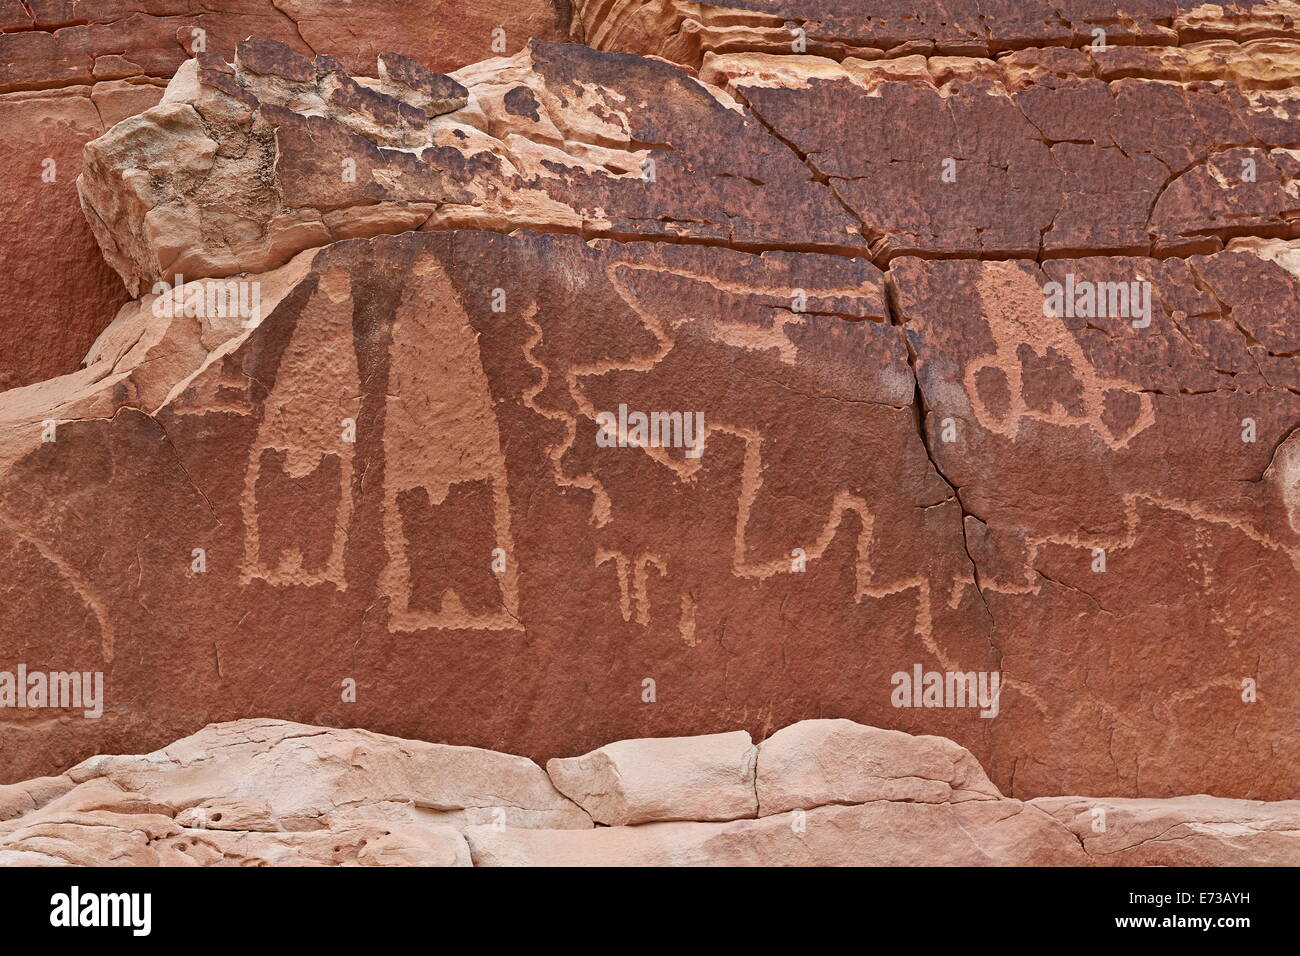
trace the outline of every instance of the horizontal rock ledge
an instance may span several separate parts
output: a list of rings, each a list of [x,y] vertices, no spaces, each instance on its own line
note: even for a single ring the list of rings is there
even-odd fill
[[[840,720],[808,720],[789,726],[754,746],[747,733],[618,741],[580,757],[551,760],[547,772],[525,757],[263,718],[215,724],[149,755],[92,757],[62,775],[0,787],[0,865],[240,865],[481,866],[804,865],[1295,865],[1300,863],[1300,801],[1262,802],[1191,796],[1160,800],[1054,797],[1023,801],[1002,797],[969,751],[942,737],[908,735]],[[593,826],[593,821],[656,821]]]

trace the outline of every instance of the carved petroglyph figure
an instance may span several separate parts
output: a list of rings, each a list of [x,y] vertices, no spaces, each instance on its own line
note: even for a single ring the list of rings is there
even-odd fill
[[[1110,449],[1122,449],[1155,421],[1153,399],[1133,382],[1100,376],[1061,316],[1045,315],[1043,290],[1019,267],[1011,263],[990,263],[979,279],[978,290],[988,320],[987,326],[996,343],[994,352],[970,362],[964,370],[963,383],[978,422],[987,430],[1014,440],[1024,420],[1030,419],[1062,426],[1082,426],[1095,433]],[[1066,360],[1080,389],[1078,402],[1083,406],[1080,414],[1055,401],[1049,410],[1030,407],[1025,395],[1022,351],[1025,347],[1041,358],[1052,352]],[[1104,421],[1108,393],[1122,393],[1135,396],[1139,408],[1134,421],[1117,433]],[[987,402],[980,377],[985,370],[1006,377],[1007,409],[1000,415]]]
[[[477,337],[446,275],[437,266],[422,264],[411,277],[393,323],[383,443],[385,465],[383,519],[388,560],[380,579],[380,591],[390,598],[390,628],[406,632],[430,628],[523,629],[518,617],[518,579],[512,539],[505,459]],[[505,551],[505,570],[499,574],[492,571],[493,548]],[[437,388],[422,386],[432,372]]]

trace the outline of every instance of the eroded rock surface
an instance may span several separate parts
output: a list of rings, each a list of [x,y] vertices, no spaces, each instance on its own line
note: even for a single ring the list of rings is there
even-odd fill
[[[94,757],[63,775],[0,788],[0,865],[272,866],[277,865],[411,866],[1092,865],[1296,865],[1300,860],[1300,802],[1258,803],[1193,796],[1162,800],[1054,797],[1025,802],[1000,796],[969,752],[944,738],[912,736],[837,720],[810,721],[786,727],[761,744],[769,796],[776,780],[787,808],[755,805],[751,762],[748,810],[736,803],[731,775],[700,772],[753,749],[745,732],[688,740],[627,740],[601,747],[635,777],[655,767],[660,777],[610,781],[629,799],[653,786],[653,811],[678,821],[598,826],[556,791],[541,768],[522,757],[271,720],[243,720],[210,726],[151,755]],[[561,788],[582,768],[560,759],[549,770]],[[915,790],[927,780],[962,783],[946,795]],[[693,813],[714,821],[724,805],[735,809],[731,822],[698,822]],[[882,791],[882,779],[903,785]]]
[[[7,146],[0,157],[0,334],[0,390],[36,382],[77,369],[91,344],[129,295],[100,255],[78,203],[75,184],[82,167],[82,148],[121,120],[158,104],[167,81],[184,61],[200,52],[230,58],[238,42],[251,36],[278,40],[304,56],[331,55],[350,69],[373,72],[378,55],[392,49],[436,70],[454,69],[498,54],[518,52],[531,37],[559,40],[566,36],[569,11],[564,0],[415,0],[337,3],[317,0],[169,0],[165,3],[122,0],[12,0],[0,4],[0,135]]]
[[[1013,773],[1018,787],[1074,789],[1079,766],[1090,765],[1089,787],[1114,791],[1131,772],[1147,781],[1146,793],[1164,795],[1197,790],[1239,795],[1242,752],[1253,752],[1273,767],[1272,796],[1293,793],[1298,749],[1287,688],[1300,676],[1291,647],[1291,607],[1300,595],[1295,431],[1300,411],[1292,315],[1300,304],[1295,242],[1240,240],[1216,255],[1167,260],[1102,258],[1034,263],[897,260],[888,273],[895,313],[907,333],[919,380],[926,440],[938,468],[958,492],[980,594],[993,619],[1005,669],[1035,685],[1026,703],[1046,719],[1018,730],[1034,760],[1008,755],[985,760],[1000,782]],[[1149,283],[1151,308],[1148,318],[1045,315],[1045,286],[1139,281]],[[1252,732],[1242,738],[1235,716],[1250,705]],[[1253,688],[1269,688],[1255,703],[1243,704]],[[1064,682],[1090,691],[1058,693]],[[1149,699],[1149,710],[1120,702]]]
[[[1216,798],[1201,795],[1155,800],[1053,797],[1034,799],[1032,805],[1053,815],[1078,837],[1092,861],[1102,865],[1179,866],[1229,865],[1234,866],[1295,866],[1300,845],[1300,800],[1271,803]]]
[[[924,17],[857,47],[795,55],[740,43],[705,46],[686,64],[545,41],[450,73],[383,49],[359,67],[262,37],[185,62],[156,107],[122,120],[88,146],[80,196],[105,256],[136,294],[92,346],[83,371],[0,395],[0,571],[8,582],[5,633],[30,670],[104,672],[103,716],[7,709],[0,780],[47,774],[93,753],[147,750],[213,721],[263,714],[558,758],[624,738],[748,732],[754,740],[810,715],[956,739],[982,760],[991,780],[935,747],[886,767],[857,761],[860,734],[823,725],[755,771],[757,809],[918,801],[952,834],[1003,800],[1064,793],[1290,799],[1297,793],[1295,606],[1300,579],[1297,302],[1296,43],[1285,4],[1192,9],[1152,4],[1119,12],[1132,44],[1086,47],[1091,7],[1055,19],[1070,35],[1026,34],[995,49],[939,41]],[[658,414],[664,447],[629,434],[629,416]],[[239,795],[223,812],[240,821],[267,820],[270,809]],[[681,854],[721,832],[672,827]],[[1061,833],[1018,804],[1006,825]],[[828,811],[850,834],[871,813]],[[253,315],[219,304],[256,294]],[[517,852],[489,829],[490,853]]]
[[[701,76],[724,85],[808,163],[810,170],[860,219],[878,264],[897,256],[1051,259],[1091,254],[1177,256],[1217,251],[1233,236],[1292,238],[1300,234],[1300,136],[1300,41],[1259,41],[1240,47],[1228,42],[1194,50],[1027,50],[996,61],[946,57],[834,62],[819,58],[742,55],[707,58]]]
[[[153,295],[126,309],[101,340],[85,373],[4,395],[6,569],[23,586],[10,610],[14,633],[48,635],[25,652],[32,671],[74,658],[105,673],[109,696],[102,719],[24,726],[43,711],[10,711],[14,738],[44,741],[6,753],[11,776],[121,746],[144,732],[155,747],[203,715],[231,719],[274,700],[277,712],[326,723],[360,719],[382,730],[517,750],[542,758],[594,747],[609,733],[679,735],[745,722],[754,734],[820,706],[893,720],[887,677],[940,640],[970,670],[991,667],[987,616],[972,583],[955,497],[934,470],[915,429],[914,384],[902,332],[887,322],[880,271],[862,259],[775,252],[759,256],[706,247],[455,231],[338,242],[259,279],[265,317],[247,330],[238,317],[160,317]],[[704,415],[692,447],[601,447],[596,416],[620,407]],[[984,722],[972,711],[939,718],[949,732]],[[358,684],[356,704],[341,702],[343,680]],[[42,442],[45,420],[58,419],[55,442]]]
[[[727,820],[756,816],[755,777],[757,750],[746,731],[677,738],[657,738],[616,742],[579,757],[550,759],[545,769],[558,788],[590,814],[596,823],[617,826],[667,820]]]
[[[866,726],[842,719],[803,720],[777,732],[760,744],[756,787],[760,816],[826,804],[855,804],[882,800],[924,803],[960,803],[967,800],[1001,799],[1001,795],[970,752],[945,738],[917,736]]]
[[[243,720],[214,725],[147,756],[95,756],[58,777],[0,788],[0,865],[470,865],[468,848],[460,832],[468,825],[568,828],[593,826],[588,815],[556,791],[541,768],[527,759],[473,748],[438,745],[352,730],[343,731],[270,720]]]
[[[329,57],[310,62],[280,44],[251,40],[241,45],[232,65],[211,56],[187,63],[158,107],[120,125],[88,147],[80,195],[107,259],[136,294],[177,273],[192,278],[261,271],[280,265],[299,251],[343,238],[459,226],[508,230],[523,227],[593,236],[664,238],[744,247],[866,248],[850,217],[790,151],[730,100],[671,66],[636,57],[596,53],[581,46],[535,43],[515,57],[488,61],[447,77],[425,71],[418,84],[438,83],[450,92],[430,108],[430,96],[378,65],[382,81],[358,83]]]
[[[0,135],[7,146],[0,154],[0,260],[6,264],[0,271],[0,390],[37,382],[75,370],[108,319],[130,298],[120,279],[106,263],[79,208],[76,188],[85,143],[102,135],[119,120],[159,103],[164,86],[141,80],[116,80],[38,92],[0,94]]]
[[[229,56],[238,42],[252,35],[280,41],[304,55],[331,54],[356,69],[373,63],[379,52],[396,49],[436,69],[449,69],[521,48],[529,38],[561,39],[567,30],[568,5],[561,0],[412,0],[400,3],[360,0],[342,10],[328,0],[170,0],[165,4],[144,0],[29,0],[23,3],[5,3],[0,14],[0,91],[44,89],[133,76],[170,77],[184,60],[200,52]]]
[[[1119,3],[1090,0],[886,0],[866,4],[857,0],[736,0],[692,2],[685,0],[573,0],[573,32],[596,48],[658,56],[688,66],[698,66],[708,53],[745,52],[778,54],[805,53],[837,59],[897,57],[909,55],[988,56],[1029,47],[1092,45],[1102,39],[1109,45],[1168,45],[1208,39],[1244,39],[1300,36],[1300,7],[1291,0],[1240,0],[1213,5],[1196,0],[1123,0]]]

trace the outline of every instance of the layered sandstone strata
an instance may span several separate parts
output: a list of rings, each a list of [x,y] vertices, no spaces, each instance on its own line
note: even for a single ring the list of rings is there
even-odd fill
[[[1090,255],[1151,255],[1161,258],[1217,251],[1233,236],[1295,238],[1300,229],[1300,42],[1260,41],[1254,45],[1217,44],[1214,50],[1136,51],[1026,50],[995,61],[918,56],[872,62],[747,55],[708,57],[700,74],[740,98],[773,133],[804,159],[813,173],[860,221],[878,264],[897,256],[1053,259]]]
[[[1030,47],[1078,47],[1095,44],[1164,46],[1213,39],[1247,40],[1262,37],[1300,37],[1300,7],[1292,0],[1233,0],[1219,4],[1190,0],[880,0],[723,0],[573,0],[573,34],[595,48],[654,55],[695,68],[708,53],[752,52],[781,54],[806,53],[838,59],[849,57],[872,59],[912,55],[985,57]]]
[[[529,38],[563,39],[568,29],[568,7],[562,0],[404,0],[400,2],[350,2],[341,16],[335,3],[312,0],[164,0],[8,0],[0,5],[0,136],[6,145],[0,157],[0,320],[5,339],[0,352],[0,389],[33,383],[74,370],[113,314],[130,296],[103,262],[77,201],[75,183],[82,169],[82,147],[121,120],[158,104],[167,81],[181,64],[199,52],[230,57],[238,42],[250,36],[272,38],[305,55],[332,55],[353,70],[371,71],[379,53],[394,49],[436,69],[451,69],[522,48]]]
[[[271,269],[301,250],[356,236],[452,228],[533,229],[618,238],[656,238],[749,248],[866,249],[851,217],[789,151],[730,98],[669,66],[642,58],[601,54],[580,46],[534,43],[517,56],[488,61],[447,77],[425,71],[420,83],[441,83],[460,92],[431,108],[424,94],[379,66],[382,79],[358,83],[330,57],[308,62],[280,44],[252,40],[241,45],[232,65],[207,57],[186,64],[159,106],[121,124],[87,147],[87,167],[78,184],[83,205],[109,262],[136,294],[176,274],[197,278]]]
[[[943,865],[1297,865],[1300,861],[1300,802],[1267,803],[1196,796],[1159,800],[1061,797],[1022,801],[1006,798],[991,784],[971,754],[946,739],[880,730],[843,720],[809,720],[787,727],[754,747],[746,734],[620,741],[585,757],[551,761],[546,772],[529,760],[505,754],[269,720],[243,720],[210,726],[151,755],[94,757],[64,774],[0,788],[0,865],[238,866]],[[612,800],[633,820],[601,824]],[[619,775],[609,778],[604,761],[615,752]]]
[[[558,39],[567,31],[568,6],[560,0],[451,0],[411,0],[398,4],[369,0],[349,3],[345,14],[325,0],[27,0],[0,4],[0,91],[46,89],[133,76],[170,77],[184,60],[200,52],[229,56],[238,42],[252,35],[277,40],[306,55],[333,54],[354,69],[367,69],[381,51],[398,48],[436,69],[454,68],[500,53],[515,53],[529,38]]]

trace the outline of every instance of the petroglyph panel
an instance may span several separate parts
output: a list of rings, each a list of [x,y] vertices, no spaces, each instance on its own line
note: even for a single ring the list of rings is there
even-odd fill
[[[1296,747],[1285,728],[1294,718],[1289,688],[1298,676],[1292,654],[1295,601],[1300,598],[1300,537],[1293,526],[1295,430],[1300,408],[1286,339],[1267,337],[1273,318],[1300,308],[1300,280],[1279,262],[1289,254],[1287,243],[1248,240],[1223,253],[1180,260],[1105,258],[1027,263],[898,261],[890,271],[900,318],[915,354],[928,439],[937,466],[960,493],[967,540],[1007,670],[1036,689],[1045,721],[1019,728],[1039,756],[1027,763],[999,744],[994,762],[1029,788],[1078,784],[1084,765],[1098,786],[1156,780],[1151,793],[1173,793],[1211,784],[1228,787],[1236,772],[1223,770],[1246,752],[1260,765]],[[1128,316],[1046,316],[1046,290],[1072,282],[1099,283],[1138,278],[1151,284],[1150,324]],[[1260,690],[1245,735],[1240,718],[1246,679]],[[1279,765],[1274,771],[1282,788],[1290,773]],[[1099,727],[1107,727],[1102,748],[1094,744]]]
[[[261,714],[552,757],[627,738],[745,729],[755,736],[814,715],[952,737],[976,753],[1008,794],[1214,792],[1276,799],[1296,792],[1294,609],[1300,588],[1300,336],[1297,332],[1296,40],[1245,32],[1181,46],[1077,49],[1091,20],[1072,12],[1049,48],[1019,49],[1039,18],[996,59],[976,59],[923,16],[894,48],[889,17],[860,19],[874,34],[807,22],[812,55],[693,43],[758,21],[668,4],[693,73],[658,59],[539,42],[443,77],[391,57],[373,79],[261,40],[184,64],[160,105],[91,143],[80,190],[104,254],[140,298],[123,309],[75,375],[0,395],[0,571],[10,583],[6,623],[35,667],[68,650],[106,673],[111,694],[102,720],[75,723],[22,713],[8,725],[0,773],[26,777],[98,751],[145,752],[210,720]],[[261,288],[259,317],[156,315],[153,282],[183,271],[207,293],[220,281]],[[899,674],[999,674],[997,713],[892,693]],[[1173,43],[1218,21],[1170,10],[1158,17],[1120,16],[1126,39]]]
[[[166,335],[104,396],[91,387],[83,408],[135,391],[169,395],[153,416],[126,410],[168,439],[121,450],[107,470],[124,473],[131,458],[148,454],[175,468],[181,481],[171,492],[143,483],[98,489],[98,512],[140,511],[121,546],[168,540],[177,570],[172,585],[139,581],[139,567],[63,559],[96,592],[115,627],[117,660],[138,661],[138,641],[183,643],[192,653],[164,696],[143,666],[110,672],[119,694],[154,695],[148,709],[160,728],[262,706],[254,680],[272,657],[279,704],[314,720],[329,716],[343,674],[357,680],[357,704],[341,711],[420,733],[455,725],[480,742],[510,737],[535,754],[554,753],[620,724],[630,732],[684,732],[737,718],[761,727],[817,705],[886,716],[888,677],[900,659],[930,654],[981,669],[988,663],[987,622],[960,539],[960,511],[916,437],[906,342],[886,317],[882,276],[869,262],[838,257],[458,232],[337,243],[315,255],[254,329],[227,328],[218,350],[165,392],[152,382],[149,354],[171,354]],[[598,417],[620,406],[702,422],[698,457],[687,447],[601,446]],[[140,732],[112,714],[58,743],[71,755]],[[112,427],[110,418],[82,421],[59,442],[83,442]],[[43,453],[35,428],[8,470],[30,469]],[[639,696],[646,676],[662,687],[659,705],[648,709]],[[201,574],[188,567],[194,547],[207,553]],[[204,522],[173,522],[182,503]],[[89,494],[101,480],[79,475]],[[183,341],[185,318],[168,334]]]

